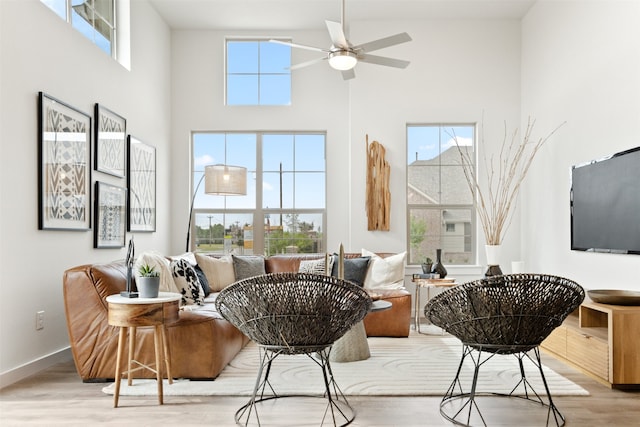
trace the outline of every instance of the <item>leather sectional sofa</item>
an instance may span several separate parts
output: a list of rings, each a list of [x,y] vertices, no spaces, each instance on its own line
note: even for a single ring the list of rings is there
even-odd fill
[[[84,382],[109,381],[114,379],[119,328],[108,325],[107,296],[119,293],[126,288],[126,268],[123,260],[110,263],[83,265],[68,269],[63,276],[64,303],[71,349],[78,374]],[[178,322],[167,326],[167,337],[171,346],[171,361],[172,373],[175,378],[214,379],[248,342],[248,338],[218,314],[213,303],[216,294],[211,294],[206,300],[206,304],[194,310],[180,310]],[[406,289],[374,290],[382,299],[392,302],[392,309],[368,314],[364,321],[367,336],[408,337],[411,315],[411,295]],[[304,254],[278,255],[265,258],[265,269],[266,273],[291,271],[298,271],[301,260],[317,259],[324,255]],[[144,364],[153,364],[154,353],[153,328],[138,328],[134,359]],[[138,370],[136,376],[151,378],[154,374],[146,370]],[[345,258],[357,257],[361,254],[348,253]],[[382,257],[391,254],[378,254]]]

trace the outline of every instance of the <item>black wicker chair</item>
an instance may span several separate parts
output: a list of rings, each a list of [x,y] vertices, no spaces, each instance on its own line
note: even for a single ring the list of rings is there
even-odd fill
[[[517,397],[536,402],[547,408],[547,426],[552,414],[557,426],[564,426],[564,418],[553,402],[544,374],[538,346],[563,320],[581,304],[585,295],[583,288],[573,281],[556,276],[532,274],[515,274],[495,276],[453,287],[431,299],[424,308],[424,314],[434,324],[460,339],[463,345],[462,357],[455,377],[440,404],[440,412],[448,420],[459,425],[470,425],[474,408],[483,424],[487,426],[476,401],[477,396]],[[496,355],[513,355],[518,359],[521,376],[520,380],[509,394],[477,392],[478,372],[481,366]],[[534,389],[526,377],[522,362],[525,358],[530,360],[539,371],[547,396],[546,403]],[[474,364],[473,380],[469,391],[465,391],[460,379],[461,368],[468,356]],[[514,394],[517,390],[523,391],[522,395]]]
[[[371,307],[371,298],[363,288],[352,283],[329,276],[297,273],[275,273],[248,278],[235,283],[221,291],[216,300],[217,309],[221,315],[256,343],[260,351],[260,365],[253,394],[247,403],[236,412],[235,420],[238,425],[246,414],[245,427],[254,411],[259,426],[260,422],[255,403],[286,396],[277,394],[269,381],[269,374],[272,362],[280,355],[305,354],[322,368],[325,387],[324,396],[328,401],[321,424],[323,426],[328,414],[334,425],[338,425],[338,418],[344,427],[355,419],[355,412],[336,383],[332,373],[329,358],[332,344],[365,316]],[[267,385],[273,394],[264,395]]]

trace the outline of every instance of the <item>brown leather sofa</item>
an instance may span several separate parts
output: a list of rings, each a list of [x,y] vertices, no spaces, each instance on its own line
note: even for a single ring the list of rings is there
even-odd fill
[[[119,328],[108,325],[108,311],[107,296],[120,293],[126,286],[126,267],[121,260],[113,263],[83,265],[68,269],[63,276],[64,301],[70,344],[77,372],[84,382],[114,380],[118,337]],[[208,379],[215,378],[248,342],[248,338],[218,314],[211,303],[204,308],[196,311],[180,310],[178,322],[167,326],[167,337],[170,343],[172,375],[177,378]],[[381,298],[392,302],[392,309],[370,314],[364,320],[368,336],[405,337],[409,335],[411,296],[407,290],[382,290],[376,292]],[[301,259],[317,259],[319,255],[296,254],[273,256],[265,259],[265,272],[298,271]],[[154,363],[153,328],[138,328],[134,359],[141,363],[149,365]],[[148,370],[137,370],[134,377],[151,378],[155,375]],[[345,257],[354,257],[360,254],[346,254]]]

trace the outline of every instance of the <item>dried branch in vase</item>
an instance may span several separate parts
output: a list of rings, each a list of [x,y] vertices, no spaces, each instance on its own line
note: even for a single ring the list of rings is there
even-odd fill
[[[462,150],[455,134],[451,135],[457,146],[464,174],[470,190],[477,198],[477,204],[476,209],[484,232],[487,245],[500,245],[512,219],[512,210],[516,203],[517,196],[531,164],[537,153],[558,129],[563,126],[566,122],[560,124],[546,136],[535,141],[531,141],[531,135],[535,122],[529,118],[525,132],[520,141],[517,127],[510,136],[507,131],[506,121],[504,127],[504,135],[500,150],[497,156],[493,154],[487,160],[486,151],[484,156],[486,188],[482,186],[468,150]],[[484,133],[480,136],[484,147]]]

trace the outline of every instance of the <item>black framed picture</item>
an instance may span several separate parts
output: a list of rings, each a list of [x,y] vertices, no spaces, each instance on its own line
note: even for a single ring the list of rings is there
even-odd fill
[[[128,139],[128,157],[127,162],[129,167],[129,171],[127,175],[127,185],[129,193],[128,226],[128,230],[132,232],[152,232],[156,231],[156,152],[155,147],[144,143],[129,134]]]
[[[69,230],[85,231],[91,228],[91,116],[86,114],[43,92],[39,92],[38,127],[38,194],[39,200],[38,229]]]
[[[95,104],[95,116],[96,120],[95,131],[95,170],[119,177],[125,177],[126,145],[126,121],[124,118],[110,110],[98,104]]]
[[[96,181],[95,186],[95,205],[94,248],[120,248],[125,246],[126,232],[126,204],[127,192],[126,188]]]

